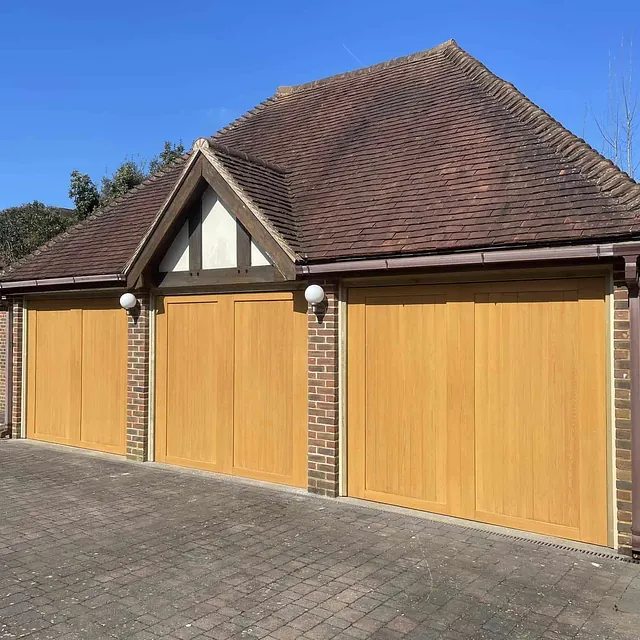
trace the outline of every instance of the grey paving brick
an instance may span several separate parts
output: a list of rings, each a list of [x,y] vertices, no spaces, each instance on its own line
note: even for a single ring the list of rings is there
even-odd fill
[[[448,640],[487,639],[533,640],[556,638],[637,640],[640,627],[640,565],[549,547],[447,523],[341,503],[183,470],[131,463],[117,458],[17,441],[0,441],[0,639],[22,637],[32,640],[86,639],[180,640],[262,638],[267,640],[392,639]]]

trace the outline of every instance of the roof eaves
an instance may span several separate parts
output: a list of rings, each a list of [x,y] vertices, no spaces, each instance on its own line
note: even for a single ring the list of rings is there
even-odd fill
[[[14,292],[28,289],[69,285],[96,284],[121,284],[126,278],[121,274],[99,274],[93,275],[31,279],[19,281],[8,281],[0,282],[0,291],[7,291]]]

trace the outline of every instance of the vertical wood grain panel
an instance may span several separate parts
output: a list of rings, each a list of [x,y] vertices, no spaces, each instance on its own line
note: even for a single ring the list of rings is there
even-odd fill
[[[304,458],[299,433],[303,430],[295,411],[299,403],[299,389],[305,381],[305,370],[301,369],[300,351],[303,345],[294,341],[301,336],[295,325],[305,314],[294,313],[291,293],[283,297],[237,297],[234,301],[235,349],[234,366],[234,439],[233,464],[234,474],[306,487],[306,477],[300,477],[300,465],[295,463]]]
[[[84,447],[115,453],[124,454],[126,449],[127,361],[127,317],[121,308],[116,307],[113,300],[104,300],[85,305],[82,311],[82,352],[81,423],[80,444]]]
[[[462,482],[461,464],[474,466],[467,442],[473,440],[473,332],[469,330],[473,321],[473,304],[461,298],[462,292],[458,288],[447,290],[441,287],[399,287],[401,288],[352,290],[349,294],[348,353],[348,421],[348,451],[349,494],[380,501],[457,515],[471,511],[473,489]]]
[[[26,405],[26,418],[27,438],[36,438],[36,400],[35,393],[36,389],[37,363],[37,317],[38,313],[31,302],[28,308],[27,313],[27,382]]]
[[[156,315],[155,356],[156,360],[155,367],[155,410],[154,461],[166,463],[167,421],[167,384],[168,338],[167,334],[168,312],[167,298],[159,295],[156,299]]]
[[[603,391],[606,387],[606,361],[608,356],[602,336],[606,336],[605,293],[605,283],[601,278],[581,281],[580,291],[582,312],[579,323],[575,327],[579,337],[581,368],[591,372],[591,376],[577,375],[578,400],[576,409],[579,421],[582,426],[576,463],[580,471],[579,504],[581,534],[585,541],[600,544],[607,544],[608,532],[606,515],[607,511],[607,488],[605,480],[607,472],[607,433],[601,426],[606,422],[607,404]]]
[[[446,309],[443,298],[436,296],[414,296],[401,299],[368,298],[366,309],[366,403],[365,490],[443,505],[447,503],[447,418],[447,368]]]
[[[604,294],[594,309],[589,309],[586,301],[578,299],[577,282],[568,282],[566,291],[507,293],[494,293],[477,302],[476,319],[477,347],[476,354],[476,460],[478,518],[510,526],[518,526],[556,535],[585,539],[579,498],[582,485],[597,485],[606,491],[606,471],[579,464],[579,450],[590,429],[584,417],[606,400],[604,385]],[[606,461],[606,411],[598,409],[595,413],[602,457]],[[601,361],[584,355],[586,342],[598,345]],[[577,330],[586,322],[595,330],[589,340]],[[579,394],[578,384],[587,385],[594,397]],[[595,509],[597,519],[606,523],[606,509]],[[591,325],[597,315],[597,326]]]
[[[81,378],[82,310],[62,300],[49,303],[32,302],[31,307],[28,349],[30,353],[28,379],[29,414],[27,422],[30,428],[28,435],[33,438],[56,443],[78,445],[80,437]]]
[[[230,344],[228,340],[228,315],[217,298],[213,297],[205,301],[186,297],[182,299],[167,298],[163,300],[164,313],[159,315],[157,353],[165,349],[158,362],[158,376],[165,376],[156,401],[158,430],[156,453],[158,460],[176,464],[223,472],[228,471],[227,433],[231,428],[232,414]]]
[[[475,485],[474,428],[475,413],[474,398],[474,317],[475,307],[464,287],[454,287],[448,290],[447,307],[447,405],[447,431],[448,443],[447,450],[448,506],[450,513],[466,518],[473,518],[475,511]]]

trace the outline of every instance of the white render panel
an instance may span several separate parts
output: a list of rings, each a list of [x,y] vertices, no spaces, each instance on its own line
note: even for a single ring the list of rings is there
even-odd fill
[[[256,244],[251,239],[251,266],[267,266],[271,264],[268,258]]]
[[[237,225],[235,217],[228,212],[213,190],[209,188],[203,195],[202,200],[202,269],[230,268],[237,267]]]
[[[189,270],[189,235],[188,220],[183,225],[170,246],[162,260],[159,267],[159,271],[164,273]]]

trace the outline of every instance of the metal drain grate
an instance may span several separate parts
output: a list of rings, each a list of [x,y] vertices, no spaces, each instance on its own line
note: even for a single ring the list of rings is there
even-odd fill
[[[598,551],[544,540],[540,540],[533,538],[527,538],[507,533],[497,532],[492,531],[487,533],[491,536],[534,544],[540,546],[567,551],[578,552],[593,557],[608,559],[634,564],[640,564],[640,557],[625,556],[614,551]],[[463,527],[468,531],[477,531],[477,529],[470,527]]]

